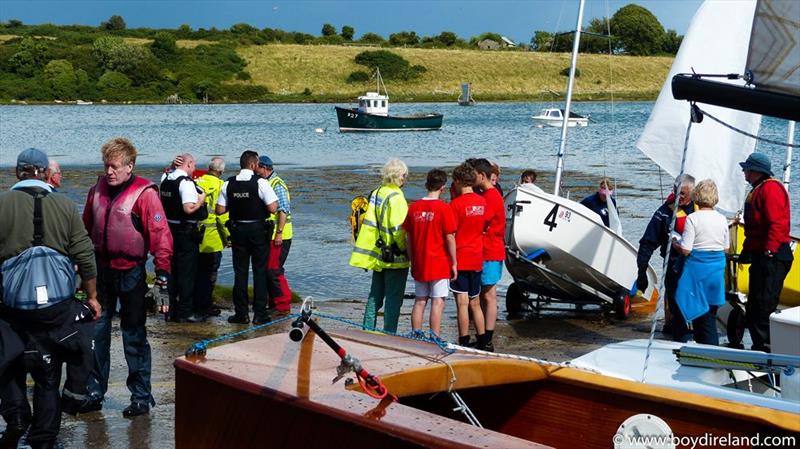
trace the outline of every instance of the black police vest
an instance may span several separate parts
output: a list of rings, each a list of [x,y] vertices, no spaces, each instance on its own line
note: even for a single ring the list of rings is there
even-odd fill
[[[193,180],[187,176],[182,176],[172,180],[166,179],[161,183],[160,190],[160,197],[167,219],[177,221],[201,221],[208,217],[208,211],[205,206],[201,207],[191,214],[186,214],[184,210],[179,188],[180,184],[183,180],[189,180],[197,188]]]
[[[266,206],[259,196],[258,180],[262,178],[254,174],[249,181],[244,181],[236,180],[234,176],[228,179],[228,185],[226,190],[227,202],[227,208],[230,220],[237,221],[247,220],[254,221],[263,221],[267,219],[268,213]]]

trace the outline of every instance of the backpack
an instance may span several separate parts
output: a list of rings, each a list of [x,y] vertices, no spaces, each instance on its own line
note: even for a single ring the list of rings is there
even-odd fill
[[[42,209],[42,200],[49,192],[38,189],[19,188],[34,197],[33,239],[32,246],[21,253],[0,263],[0,279],[2,283],[2,303],[9,307],[22,310],[36,310],[48,307],[74,297],[76,282],[75,272],[72,260],[67,256],[43,245],[44,231]]]

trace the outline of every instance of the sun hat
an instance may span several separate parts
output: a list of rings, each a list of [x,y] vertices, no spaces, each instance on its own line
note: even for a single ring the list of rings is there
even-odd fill
[[[762,153],[754,152],[747,157],[746,161],[739,163],[743,171],[746,170],[764,173],[769,176],[773,176],[773,172],[771,170],[771,163],[768,157]]]

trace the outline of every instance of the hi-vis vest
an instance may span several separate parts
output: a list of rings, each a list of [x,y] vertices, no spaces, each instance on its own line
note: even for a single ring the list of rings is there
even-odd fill
[[[278,176],[273,174],[268,180],[271,187],[275,190],[278,185],[284,188],[287,196],[287,200],[291,201],[289,190],[285,182]],[[282,237],[285,240],[292,239],[293,233],[293,228],[291,214],[289,211],[286,217],[286,221],[283,228]],[[278,214],[277,211],[269,216],[269,220],[274,221],[275,225],[273,232],[272,239],[275,239],[277,233],[278,221]]]
[[[229,217],[228,212],[219,216],[215,212],[215,207],[221,188],[224,183],[223,180],[211,174],[204,174],[194,182],[206,192],[205,206],[208,211],[208,217],[201,222],[205,227],[205,232],[199,247],[200,253],[210,253],[223,251],[224,246],[223,239],[228,240],[230,234],[225,225]]]
[[[384,269],[409,268],[409,261],[406,252],[406,234],[402,227],[408,211],[408,205],[400,188],[394,184],[382,186],[370,195],[366,214],[357,238],[349,263],[351,265],[369,270],[380,271]],[[381,250],[375,245],[378,238],[382,239],[387,246],[395,245],[400,250],[400,254],[394,254],[394,262],[390,263],[384,262],[381,258]],[[380,231],[377,227],[380,222]]]

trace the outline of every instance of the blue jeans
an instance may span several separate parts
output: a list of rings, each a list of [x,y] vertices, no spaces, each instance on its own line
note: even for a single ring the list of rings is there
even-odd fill
[[[155,402],[151,394],[151,348],[149,344],[145,325],[147,313],[144,296],[147,290],[145,265],[140,265],[129,270],[117,270],[106,267],[99,268],[97,284],[98,295],[104,310],[95,327],[95,365],[88,383],[89,394],[94,398],[101,398],[107,393],[110,366],[111,322],[116,311],[118,300],[120,305],[120,326],[125,357],[128,367],[127,386],[131,393],[131,401],[154,406]]]

